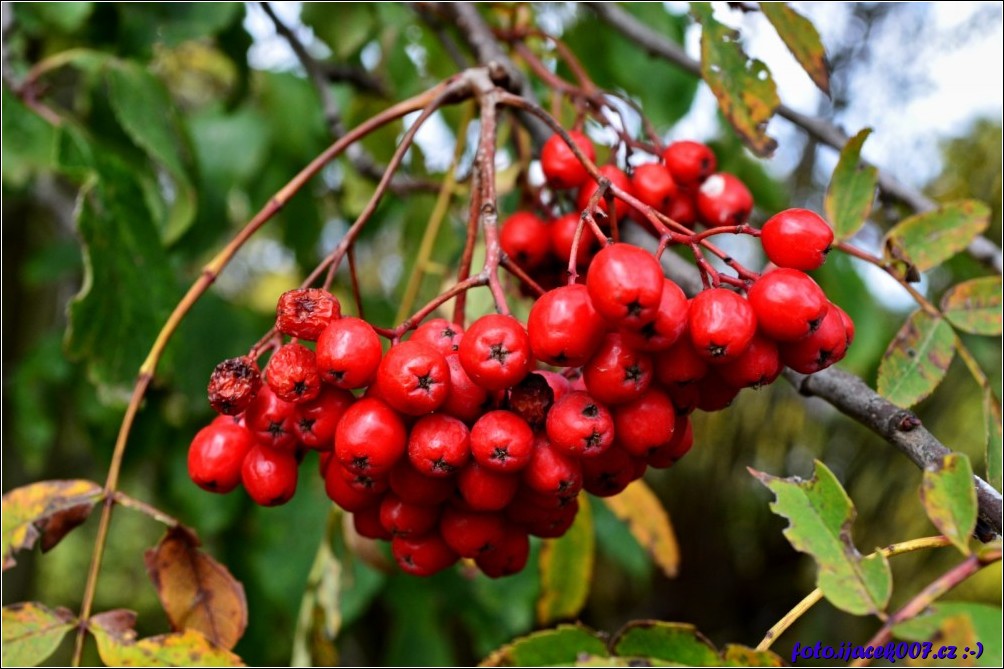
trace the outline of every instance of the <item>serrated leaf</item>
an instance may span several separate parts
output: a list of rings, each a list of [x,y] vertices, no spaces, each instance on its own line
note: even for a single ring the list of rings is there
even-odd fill
[[[716,649],[693,625],[649,620],[631,622],[619,631],[610,644],[611,651],[618,656],[629,657],[651,658],[688,666],[719,666],[722,661]]]
[[[76,223],[84,248],[84,280],[80,291],[70,302],[66,346],[69,356],[88,360],[90,377],[106,391],[116,392],[124,399],[139,367],[167,316],[176,294],[175,281],[140,188],[127,167],[71,129],[63,133],[60,155],[61,168],[76,177],[87,180],[78,199]]]
[[[900,222],[886,234],[883,244],[885,256],[889,262],[911,266],[919,272],[928,271],[966,248],[973,239],[984,231],[989,223],[990,209],[984,204],[975,200],[963,200],[944,204],[933,210],[914,215]]]
[[[848,141],[841,151],[838,162],[832,174],[824,201],[824,208],[828,220],[833,228],[837,242],[851,238],[862,227],[871,212],[878,182],[878,172],[875,167],[862,162],[861,153],[863,144],[873,130],[865,128]]]
[[[953,662],[958,663],[967,646],[975,651],[972,641],[980,641],[983,645],[983,653],[976,663],[980,666],[995,667],[1000,665],[1004,657],[1000,643],[987,643],[987,639],[999,639],[1002,625],[1002,610],[995,606],[973,602],[938,601],[920,614],[893,627],[892,631],[897,638],[909,641],[931,642],[936,649],[943,643],[957,646],[957,658]]]
[[[1000,492],[1004,488],[1004,435],[1002,435],[1002,419],[999,405],[992,389],[984,390],[983,403],[986,439],[987,482]]]
[[[595,535],[593,529],[591,508],[587,500],[581,499],[575,521],[561,538],[546,540],[540,552],[539,565],[541,583],[536,609],[537,619],[540,624],[547,624],[559,620],[573,618],[580,612],[588,597],[595,557]]]
[[[812,22],[791,8],[786,2],[760,2],[759,6],[761,11],[771,23],[784,43],[818,88],[829,96],[829,66],[819,34]]]
[[[1004,301],[1002,297],[1002,280],[1000,276],[977,278],[955,285],[946,292],[941,301],[941,308],[944,316],[953,326],[968,333],[991,336],[1001,335],[1004,328],[1002,321],[1002,305]]]
[[[615,496],[603,498],[609,509],[622,521],[626,523],[635,539],[651,556],[655,562],[668,577],[675,577],[678,571],[680,555],[676,537],[668,514],[655,495],[643,481],[639,480],[632,483],[619,494]]]
[[[231,574],[227,568],[199,549],[199,540],[188,530],[179,526],[168,530],[156,547],[147,551],[145,557],[146,568],[169,620],[174,630],[198,630],[218,647],[232,649],[243,634],[247,624],[247,605],[243,587]]]
[[[161,235],[165,244],[171,244],[185,232],[194,220],[196,200],[195,190],[188,176],[179,147],[183,145],[180,136],[177,117],[173,112],[174,107],[166,88],[161,81],[144,69],[132,62],[112,61],[106,71],[106,76],[111,107],[118,121],[131,140],[167,171],[172,181],[172,191],[167,199],[169,214],[163,225]]]
[[[784,479],[750,469],[751,473],[775,494],[776,499],[771,505],[771,511],[790,520],[784,534],[794,548],[813,557],[819,567],[817,584],[826,598],[836,607],[855,615],[876,614],[886,608],[891,592],[891,576],[887,559],[880,552],[863,558],[853,543],[851,532],[856,513],[850,499],[834,475],[822,462],[816,461],[814,476],[809,482],[796,477]]]
[[[896,405],[907,408],[927,397],[938,385],[944,377],[955,353],[955,336],[951,328],[943,318],[933,316],[922,310],[918,310],[909,317],[888,347],[879,365],[877,384],[877,389],[880,394]]]
[[[724,666],[765,667],[779,667],[785,665],[785,661],[772,651],[766,650],[762,651],[735,644],[728,644],[722,654]]]
[[[87,628],[95,638],[101,660],[109,666],[244,666],[240,658],[229,651],[216,646],[197,630],[190,629],[180,633],[165,634],[137,640],[135,626],[135,613],[124,610],[115,610],[90,617]]]
[[[925,469],[920,490],[921,500],[930,519],[937,529],[965,554],[970,554],[969,540],[976,525],[978,509],[971,464],[965,454],[951,453]]]
[[[767,124],[780,103],[775,84],[767,67],[759,60],[750,58],[743,50],[739,40],[739,33],[714,20],[711,3],[693,2],[690,9],[702,26],[701,43],[701,70],[703,79],[707,82],[718,100],[723,113],[749,148],[762,158],[772,155],[777,145],[776,140],[766,134]]]
[[[2,499],[2,539],[3,571],[17,564],[12,554],[18,551],[32,548],[40,538],[48,550],[71,528],[66,525],[69,519],[78,520],[84,510],[84,518],[103,497],[103,488],[97,484],[86,480],[54,480],[39,482],[15,489],[5,494]],[[47,534],[53,537],[46,541]]]
[[[540,631],[521,637],[491,653],[479,666],[544,666],[573,663],[582,655],[586,655],[605,658],[610,656],[603,640],[592,630],[582,625],[561,625],[553,629]]]
[[[51,609],[37,602],[25,602],[2,607],[2,666],[37,666],[47,659],[56,649],[67,632],[75,627],[76,619],[72,612],[62,607]]]

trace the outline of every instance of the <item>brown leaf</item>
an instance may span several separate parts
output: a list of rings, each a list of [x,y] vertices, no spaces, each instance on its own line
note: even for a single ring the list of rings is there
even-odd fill
[[[180,633],[166,634],[138,640],[134,627],[136,614],[127,610],[115,610],[90,617],[88,628],[95,639],[101,659],[107,666],[243,666],[240,658],[229,651],[217,646],[194,628]]]
[[[42,539],[42,550],[48,550],[55,546],[65,534],[84,521],[93,508],[104,496],[103,488],[94,482],[84,480],[56,480],[38,482],[8,492],[2,499],[2,539],[3,571],[16,565],[13,553],[33,547],[38,540]]]
[[[192,532],[181,527],[170,529],[156,547],[147,551],[145,560],[148,572],[174,630],[197,630],[215,644],[226,649],[232,649],[244,632],[247,624],[247,606],[243,587],[226,568],[198,548],[199,542]]]

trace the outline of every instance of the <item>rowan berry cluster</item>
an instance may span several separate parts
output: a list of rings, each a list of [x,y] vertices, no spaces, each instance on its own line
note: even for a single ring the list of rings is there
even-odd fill
[[[500,242],[505,253],[532,276],[556,261],[567,263],[578,236],[577,263],[585,279],[548,289],[534,302],[525,325],[510,315],[488,314],[465,327],[441,318],[429,319],[384,352],[378,332],[363,319],[342,315],[338,299],[324,289],[302,288],[283,293],[277,304],[276,331],[292,339],[275,347],[263,374],[252,356],[230,359],[218,364],[209,383],[209,402],[221,415],[196,435],[189,450],[189,475],[203,489],[227,493],[242,484],[253,501],[266,506],[286,503],[296,491],[299,466],[308,451],[317,451],[328,497],[352,515],[356,531],[365,537],[387,540],[402,570],[428,576],[468,557],[491,578],[521,571],[529,554],[529,536],[561,537],[576,518],[580,490],[599,496],[615,495],[651,467],[669,467],[687,453],[693,444],[689,413],[724,409],[741,389],[771,383],[786,366],[807,374],[841,359],[853,337],[853,324],[805,272],[821,265],[833,239],[828,225],[811,211],[790,209],[770,219],[757,234],[776,269],[728,288],[715,282],[691,299],[664,272],[655,254],[634,245],[612,242],[586,229],[577,213],[546,222],[527,212],[514,213],[502,226]],[[743,225],[753,202],[746,187],[732,175],[715,173],[715,156],[703,143],[679,142],[668,147],[660,162],[635,168],[630,178],[616,167],[599,168],[609,181],[680,224]],[[552,189],[578,189],[577,205],[606,211],[593,195],[599,186],[560,137],[545,144],[540,162]],[[614,198],[616,218],[639,214],[622,198]],[[572,138],[590,160],[595,156],[588,138],[573,131]]]

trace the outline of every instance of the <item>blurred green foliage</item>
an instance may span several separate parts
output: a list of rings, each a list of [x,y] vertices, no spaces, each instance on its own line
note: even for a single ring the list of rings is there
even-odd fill
[[[250,21],[266,21],[259,9],[237,3],[15,3],[5,59],[22,95],[3,84],[3,231],[4,491],[33,480],[68,477],[103,480],[132,379],[171,306],[225,242],[330,140],[317,94],[293,62],[270,69],[249,66]],[[805,400],[784,384],[743,394],[728,412],[694,416],[695,450],[678,466],[648,478],[672,517],[684,557],[679,578],[661,576],[621,523],[601,504],[593,504],[598,556],[583,622],[611,633],[630,620],[647,617],[694,623],[714,641],[756,645],[765,630],[814,586],[814,566],[783,539],[784,522],[768,510],[769,494],[745,471],[747,466],[780,475],[808,474],[814,457],[828,463],[856,505],[855,541],[863,550],[934,532],[917,501],[921,472],[871,433],[818,400]],[[298,283],[342,234],[373,190],[373,182],[339,159],[305,187],[243,251],[186,318],[171,343],[133,431],[124,465],[122,489],[171,513],[198,531],[208,550],[244,583],[250,608],[249,630],[235,651],[251,664],[288,664],[303,590],[327,521],[329,504],[309,459],[295,500],[280,509],[259,509],[239,492],[223,498],[200,491],[186,477],[186,448],[194,432],[210,418],[204,386],[215,362],[247,350],[269,326],[278,293]],[[343,564],[338,652],[346,664],[438,665],[474,663],[514,636],[532,631],[540,578],[533,568],[499,583],[455,569],[427,581],[381,571],[337,545]],[[400,4],[305,4],[301,17],[313,50],[373,75],[386,90],[359,89],[341,81],[331,85],[346,128],[456,71],[439,34]],[[563,37],[599,85],[635,98],[662,132],[690,110],[699,81],[647,56],[585,11],[563,15]],[[356,250],[364,306],[369,320],[390,326],[435,197],[422,192],[386,198]],[[126,606],[138,610],[141,634],[161,633],[167,625],[143,569],[142,552],[156,542],[160,529],[122,509],[116,513],[95,610]],[[818,281],[858,324],[857,339],[843,367],[873,382],[880,357],[906,314],[874,298],[856,263],[837,255],[818,273]],[[30,599],[78,608],[97,519],[93,518],[48,555],[26,554],[4,578],[4,603]],[[929,189],[938,199],[977,197],[993,206],[992,238],[1000,238],[1000,125],[982,121],[944,147],[945,168]],[[917,409],[928,428],[980,467],[984,458],[979,389],[956,361],[939,390]],[[800,203],[723,129],[713,143],[723,166],[748,182],[763,213]],[[791,637],[835,643],[869,636],[875,622],[846,616],[824,603],[796,624]],[[894,583],[923,584],[952,564],[953,555],[937,552],[899,557],[892,563]],[[449,266],[459,257],[467,217],[463,198],[457,197],[431,260]],[[665,35],[681,40],[688,20],[649,3],[630,10]],[[962,255],[929,275],[934,295],[982,270]],[[1000,340],[966,336],[967,343],[1000,389]],[[964,583],[957,596],[988,602],[999,600],[1000,570]],[[361,143],[378,163],[388,160],[404,127],[396,122]],[[462,110],[444,109],[442,142],[452,144]],[[416,146],[406,164],[416,177],[432,173]],[[419,301],[438,293],[439,281],[426,280]],[[349,280],[342,276],[336,289],[350,305]],[[911,594],[910,586],[893,591],[894,608]],[[66,642],[51,663],[69,659]]]

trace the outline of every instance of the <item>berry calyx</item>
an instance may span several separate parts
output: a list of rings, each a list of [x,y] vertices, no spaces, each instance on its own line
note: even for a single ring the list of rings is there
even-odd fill
[[[266,379],[269,386],[281,400],[297,403],[311,401],[320,394],[321,382],[314,351],[296,343],[289,343],[279,348],[272,356],[266,369]]]
[[[749,302],[734,292],[723,288],[704,290],[691,300],[688,317],[688,324],[691,341],[696,352],[708,362],[719,364],[738,358],[746,349],[757,330],[757,317]]]
[[[461,341],[459,349],[460,360],[469,377],[477,384],[488,390],[502,390],[519,382],[531,369],[530,341],[526,331],[517,319],[507,315],[489,314],[480,318],[472,324]]]
[[[243,356],[222,361],[213,369],[208,386],[208,398],[210,404],[218,413],[231,416],[239,414],[249,406],[261,386],[261,375],[256,361],[249,357]]]
[[[652,254],[638,247],[623,242],[609,245],[597,253],[590,266],[586,283],[589,295],[597,312],[614,325],[638,331],[655,319],[660,303],[664,280],[661,267]]]
[[[382,398],[395,409],[404,414],[417,416],[432,412],[444,403],[449,392],[450,374],[445,358],[438,350],[420,342],[406,341],[391,348],[381,362],[377,374],[377,382]]]

